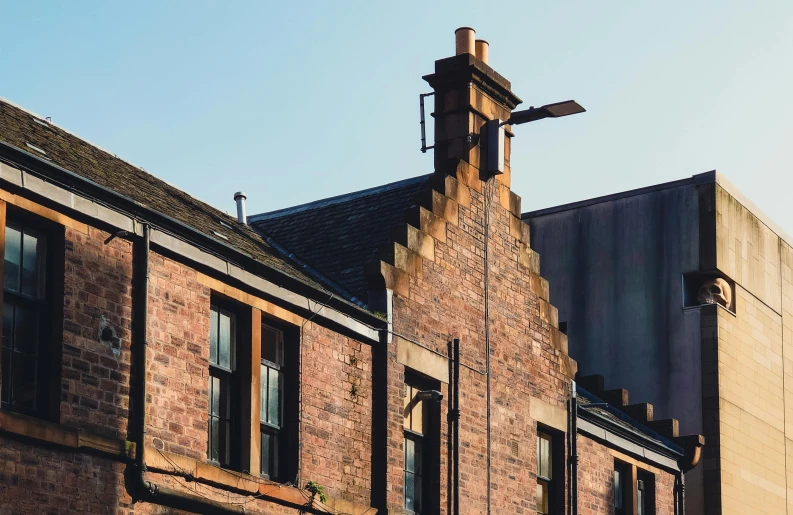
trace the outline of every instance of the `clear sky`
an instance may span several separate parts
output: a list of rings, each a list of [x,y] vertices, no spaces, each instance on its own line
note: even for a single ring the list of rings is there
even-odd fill
[[[0,0],[0,95],[35,112],[222,209],[234,212],[233,192],[246,191],[250,213],[267,211],[431,172],[432,155],[419,153],[418,94],[430,89],[420,76],[432,72],[434,60],[454,54],[454,28],[468,24],[490,43],[490,64],[510,81],[526,107],[574,98],[588,109],[586,114],[520,126],[513,144],[513,189],[522,196],[526,211],[682,178],[717,168],[781,226],[793,234],[793,1],[670,1],[465,2],[197,1],[73,2]]]

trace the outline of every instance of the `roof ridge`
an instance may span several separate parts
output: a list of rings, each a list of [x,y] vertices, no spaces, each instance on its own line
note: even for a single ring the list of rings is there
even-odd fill
[[[321,208],[346,202],[358,199],[375,194],[393,190],[398,188],[420,183],[433,175],[430,173],[366,189],[318,200],[303,204],[272,211],[249,216],[248,219],[249,223],[277,218],[315,209]]]

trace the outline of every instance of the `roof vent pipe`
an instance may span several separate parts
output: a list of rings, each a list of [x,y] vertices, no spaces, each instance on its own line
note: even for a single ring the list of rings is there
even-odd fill
[[[234,194],[234,199],[236,203],[237,207],[237,218],[238,222],[247,226],[246,205],[245,206],[246,195],[242,192],[238,192]]]
[[[475,56],[479,59],[485,64],[488,64],[489,50],[489,43],[484,40],[475,40]]]
[[[456,55],[468,53],[469,54],[476,55],[475,46],[475,30],[469,27],[461,27],[455,30],[456,50]]]

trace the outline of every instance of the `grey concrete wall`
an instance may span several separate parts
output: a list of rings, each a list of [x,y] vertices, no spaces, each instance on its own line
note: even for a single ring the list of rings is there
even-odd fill
[[[550,281],[551,301],[559,310],[559,321],[567,321],[570,355],[577,360],[581,374],[597,373],[605,376],[607,388],[628,388],[632,402],[652,402],[656,419],[671,417],[680,419],[681,434],[702,433],[702,404],[700,320],[699,309],[683,310],[682,274],[699,270],[699,205],[697,185],[689,184],[657,190],[525,219],[531,226],[531,247],[540,253],[542,275]],[[689,476],[687,492],[690,513],[702,513],[701,465]]]

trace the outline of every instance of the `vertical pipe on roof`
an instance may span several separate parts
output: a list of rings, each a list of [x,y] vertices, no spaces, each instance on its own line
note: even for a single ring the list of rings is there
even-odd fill
[[[234,199],[236,203],[237,211],[237,219],[240,224],[247,225],[246,205],[245,203],[246,199],[246,195],[242,192],[236,192],[234,195]]]

